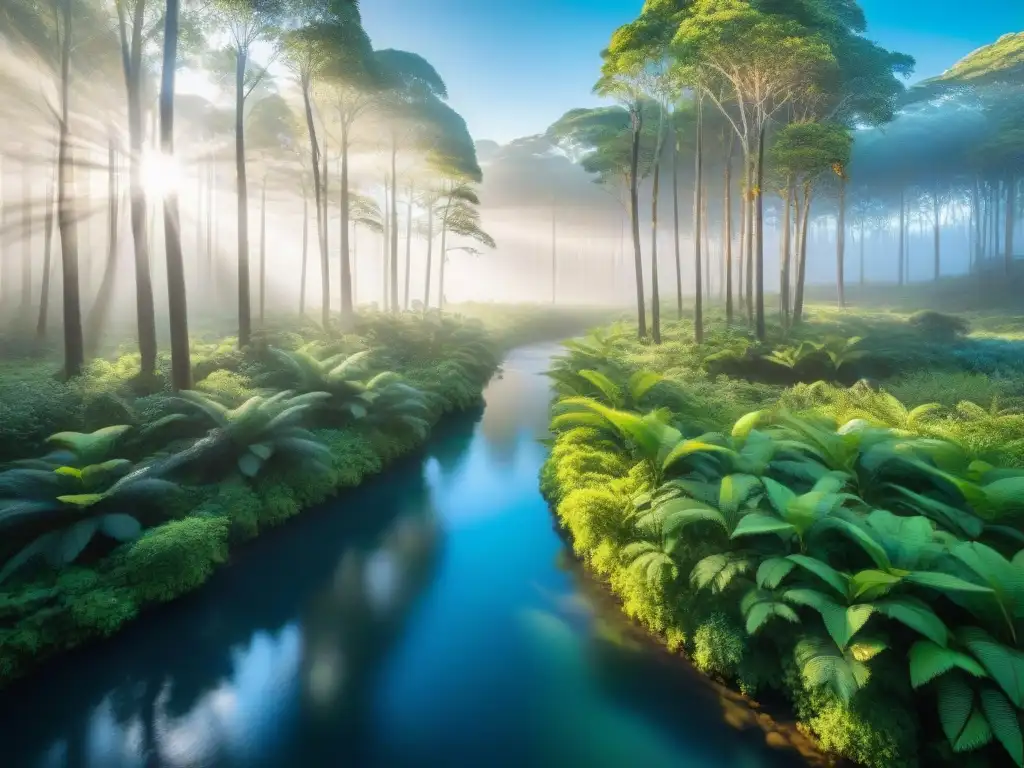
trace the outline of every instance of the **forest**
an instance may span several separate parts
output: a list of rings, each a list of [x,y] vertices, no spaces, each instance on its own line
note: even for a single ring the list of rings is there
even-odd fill
[[[267,765],[328,764],[345,748],[357,765],[478,764],[503,751],[511,764],[658,765],[1024,765],[1024,247],[1024,32],[1010,31],[922,78],[914,56],[875,42],[875,17],[856,0],[648,0],[624,3],[600,50],[573,50],[592,70],[593,91],[532,134],[501,142],[471,133],[460,72],[442,72],[420,52],[374,46],[374,0],[4,0],[0,12],[0,717],[15,765],[51,765],[58,744],[66,765],[247,765],[275,727],[282,733]],[[239,652],[300,632],[293,672],[262,672],[268,691],[241,694]],[[218,721],[203,741],[185,730],[226,686],[264,719]],[[12,713],[36,713],[41,724],[19,732]],[[681,671],[667,693],[654,664]],[[47,703],[63,685],[73,690],[50,716]],[[201,636],[173,650],[154,637]],[[566,30],[588,14],[565,7]],[[687,727],[692,701],[710,702]],[[434,722],[429,736],[402,717]]]

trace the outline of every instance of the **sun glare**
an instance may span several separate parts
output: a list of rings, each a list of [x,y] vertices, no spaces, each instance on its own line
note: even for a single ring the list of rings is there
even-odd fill
[[[178,188],[181,176],[181,170],[176,160],[171,156],[158,152],[147,152],[143,155],[142,166],[142,178],[148,196],[162,198],[171,191]]]

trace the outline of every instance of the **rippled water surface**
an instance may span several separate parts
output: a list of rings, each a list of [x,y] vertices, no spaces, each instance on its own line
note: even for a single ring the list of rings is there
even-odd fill
[[[709,689],[644,653],[615,643],[602,630],[565,559],[537,482],[548,412],[549,386],[541,374],[557,347],[541,344],[515,351],[487,392],[484,414],[449,420],[420,455],[409,457],[360,488],[258,540],[197,593],[154,612],[112,639],[50,663],[36,676],[0,693],[0,765],[41,767],[270,766],[643,766],[783,766],[796,764],[795,757],[766,748],[762,732],[740,732],[725,723],[719,702]]]

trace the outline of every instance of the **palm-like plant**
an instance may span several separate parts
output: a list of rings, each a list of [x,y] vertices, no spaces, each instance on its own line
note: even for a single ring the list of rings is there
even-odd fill
[[[212,398],[193,391],[181,392],[178,397],[180,403],[206,420],[210,428],[208,436],[197,443],[193,451],[173,465],[193,463],[210,455],[219,456],[234,464],[244,477],[255,478],[271,459],[290,461],[306,461],[329,466],[331,459],[330,451],[301,424],[309,409],[331,398],[328,392],[312,392],[298,395],[286,390],[270,397],[254,396],[238,407],[231,409]]]
[[[152,468],[133,469],[131,461],[114,459],[82,467],[60,466],[55,469],[17,468],[0,473],[0,529],[5,543],[6,561],[0,571],[0,582],[38,556],[43,556],[51,565],[58,567],[73,562],[98,533],[118,541],[136,538],[143,531],[136,512],[141,507],[159,506],[178,490],[178,486],[156,476]]]

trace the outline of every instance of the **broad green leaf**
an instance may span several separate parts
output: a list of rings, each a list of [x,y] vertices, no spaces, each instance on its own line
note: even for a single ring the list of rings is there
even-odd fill
[[[735,422],[731,431],[731,436],[736,439],[740,440],[744,440],[749,436],[750,432],[760,424],[769,413],[765,409],[748,413]]]
[[[982,630],[971,627],[957,629],[957,637],[981,664],[993,679],[1006,694],[1017,708],[1024,708],[1024,654],[1017,650],[1001,644]]]
[[[845,601],[850,592],[851,586],[849,576],[838,571],[822,561],[815,558],[799,554],[794,554],[787,557],[790,561],[819,577],[835,590]]]
[[[874,612],[873,606],[869,604],[861,604],[849,606],[840,605],[823,593],[810,589],[790,589],[783,594],[783,598],[789,602],[800,604],[813,609],[820,613],[830,636],[840,650],[846,649],[854,635],[864,626]]]
[[[795,566],[795,563],[787,558],[779,557],[766,559],[759,567],[756,574],[756,582],[761,589],[774,589],[780,584],[783,578],[790,573]]]
[[[791,502],[797,498],[797,494],[785,486],[770,478],[766,477],[762,479],[768,498],[772,506],[779,515],[785,515]]]
[[[882,545],[877,542],[861,525],[839,517],[830,516],[816,522],[813,530],[815,534],[830,530],[838,531],[860,547],[879,569],[888,569],[892,566],[889,557]]]
[[[716,509],[693,499],[683,498],[677,498],[656,506],[655,510],[663,519],[663,531],[666,536],[674,536],[690,525],[699,522],[712,522],[728,534],[728,526],[722,514]]]
[[[265,443],[256,443],[249,445],[248,450],[254,454],[262,461],[268,460],[272,455],[274,451],[273,446]]]
[[[38,556],[49,556],[60,542],[59,531],[52,531],[37,538],[8,560],[0,571],[0,583],[7,579],[10,575],[18,570],[28,562]]]
[[[722,479],[719,492],[718,505],[720,510],[727,515],[734,515],[755,490],[762,488],[760,480],[755,476],[747,474],[729,474]]]
[[[63,564],[68,564],[74,561],[91,540],[98,527],[98,519],[90,518],[75,523],[67,529],[60,533],[60,556]]]
[[[771,618],[780,618],[794,624],[799,623],[799,617],[793,609],[784,603],[775,601],[761,601],[752,605],[746,614],[746,629],[749,635],[755,635]]]
[[[115,513],[102,516],[99,521],[100,529],[104,534],[119,541],[127,541],[140,537],[142,530],[142,526],[135,518],[130,515],[119,513]]]
[[[255,477],[259,472],[264,461],[257,455],[251,452],[247,451],[239,456],[237,463],[239,469],[243,475],[249,478]]]
[[[1024,740],[1022,736],[1018,713],[1008,699],[999,691],[989,686],[983,686],[980,692],[980,699],[981,709],[995,737],[1004,748],[1016,765],[1024,765]]]
[[[972,657],[959,651],[941,645],[931,640],[919,640],[912,645],[908,653],[910,679],[913,687],[918,688],[944,675],[954,669],[959,669],[979,679],[988,676],[983,667]]]
[[[948,630],[946,626],[934,611],[925,603],[909,597],[897,597],[878,601],[873,604],[876,611],[916,631],[938,645],[944,647],[948,644]]]
[[[773,533],[785,537],[796,532],[795,528],[788,523],[775,517],[758,513],[752,513],[742,517],[730,537],[734,539],[744,536],[767,534]]]
[[[54,470],[55,474],[78,479],[81,479],[82,475],[82,470],[68,466],[61,466]]]
[[[854,574],[850,580],[850,586],[853,598],[858,599],[864,598],[873,600],[886,594],[903,580],[900,576],[874,569],[867,569]]]
[[[951,592],[984,594],[993,592],[989,588],[972,583],[948,574],[936,572],[911,572],[903,578],[905,582],[927,587],[941,591]]]
[[[710,587],[712,593],[717,594],[725,590],[736,577],[748,573],[753,569],[754,562],[746,553],[726,552],[711,555],[704,558],[695,565],[690,576],[691,583],[698,589],[704,589]]]
[[[988,744],[993,739],[993,733],[989,724],[981,709],[974,708],[967,722],[953,746],[955,752],[972,752]]]
[[[58,496],[57,500],[63,503],[82,508],[86,508],[95,504],[104,499],[104,494],[90,493],[92,494],[75,494]]]
[[[974,698],[973,691],[960,674],[945,674],[937,678],[936,689],[938,696],[938,709],[941,725],[949,743],[954,749],[966,727],[973,710]]]
[[[832,643],[820,638],[806,637],[798,642],[795,651],[795,658],[804,682],[809,688],[828,687],[844,702],[849,702],[858,690],[867,684],[870,674],[866,664],[846,655]]]

